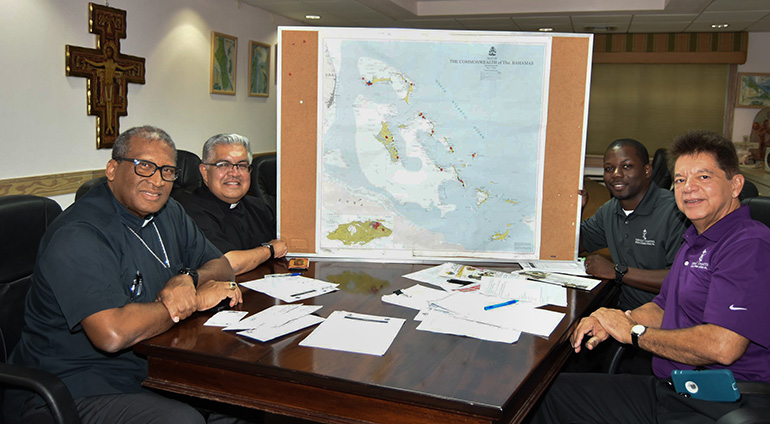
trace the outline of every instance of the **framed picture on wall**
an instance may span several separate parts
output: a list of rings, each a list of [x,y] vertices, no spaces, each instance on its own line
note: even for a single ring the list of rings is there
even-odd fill
[[[770,73],[738,73],[738,89],[736,107],[760,108],[770,106]]]
[[[210,93],[235,95],[236,77],[237,43],[237,37],[232,36],[212,31],[210,87]]]
[[[262,97],[269,97],[269,79],[270,51],[271,47],[267,44],[257,42],[250,40],[249,49],[249,96]]]

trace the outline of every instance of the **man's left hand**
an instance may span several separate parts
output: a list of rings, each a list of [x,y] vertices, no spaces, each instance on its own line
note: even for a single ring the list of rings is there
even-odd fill
[[[229,306],[232,307],[239,303],[242,303],[242,294],[236,282],[211,280],[199,286],[197,290],[198,306],[198,311],[204,311],[210,309],[219,304],[220,301],[226,298],[230,298]]]
[[[615,339],[620,342],[626,344],[631,344],[631,328],[637,324],[629,315],[618,309],[600,308],[589,316],[596,318],[604,329]]]
[[[587,274],[603,279],[615,279],[615,274],[614,263],[602,256],[596,254],[594,255],[590,255],[585,258],[585,268]]]
[[[279,258],[284,257],[288,252],[288,247],[285,241],[280,239],[276,239],[269,242],[273,245],[274,251],[274,257]]]

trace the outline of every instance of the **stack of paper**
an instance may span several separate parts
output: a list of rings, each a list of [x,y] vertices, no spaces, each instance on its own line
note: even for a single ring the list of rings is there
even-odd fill
[[[278,278],[267,278],[245,282],[240,284],[243,286],[289,303],[317,296],[337,290],[338,284],[331,283],[302,276],[292,276],[291,275]]]
[[[320,305],[275,305],[245,319],[239,320],[248,313],[244,311],[221,311],[210,318],[204,325],[211,326],[222,326],[224,331],[239,331],[237,334],[265,342],[280,336],[291,333],[316,324],[323,321],[322,317],[310,315],[323,307]]]
[[[593,290],[601,281],[597,279],[576,276],[542,271],[519,271],[516,273],[531,280],[538,281],[543,283],[559,285],[564,287],[589,291]]]

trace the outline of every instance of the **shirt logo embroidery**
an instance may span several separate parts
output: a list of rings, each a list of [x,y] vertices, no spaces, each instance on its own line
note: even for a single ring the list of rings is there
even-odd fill
[[[709,266],[709,262],[704,262],[704,258],[707,254],[707,249],[704,249],[699,257],[697,262],[691,263],[689,266],[692,268],[702,269],[706,270]]]
[[[649,246],[655,246],[655,240],[648,240],[646,236],[647,236],[647,230],[645,227],[642,232],[642,238],[635,238],[635,244]]]
[[[729,307],[730,310],[734,311],[738,311],[747,310],[747,308],[743,307],[737,307],[733,304],[732,303]]]

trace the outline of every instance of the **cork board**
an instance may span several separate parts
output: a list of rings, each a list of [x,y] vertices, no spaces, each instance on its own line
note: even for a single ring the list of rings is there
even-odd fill
[[[585,125],[587,121],[587,92],[590,73],[592,39],[590,35],[568,36],[553,35],[552,39],[548,110],[544,164],[540,250],[539,259],[572,260],[576,258],[580,199],[577,194],[582,185],[582,174],[585,144]],[[317,208],[316,204],[317,144],[318,42],[318,30],[280,30],[279,51],[280,66],[279,129],[278,149],[280,181],[278,208],[279,236],[287,241],[291,254],[315,255]]]

